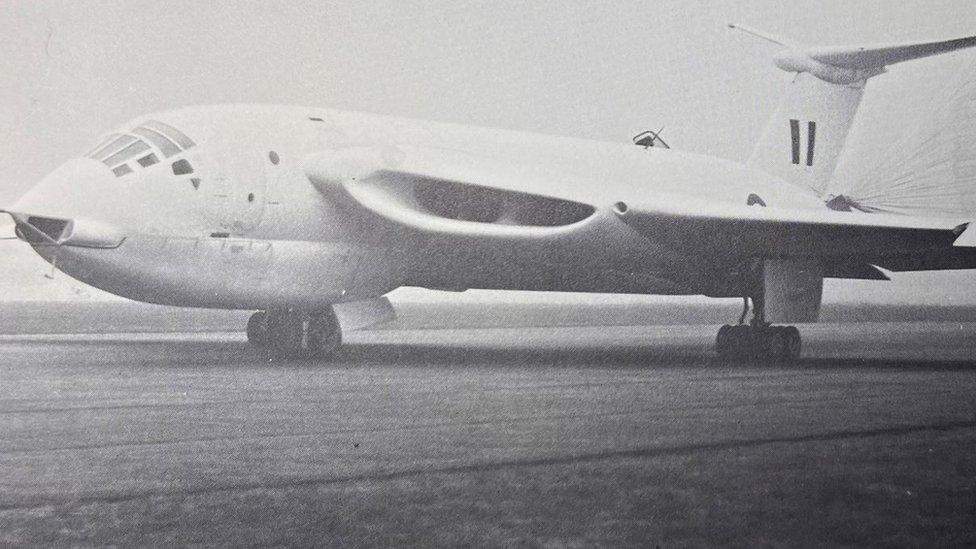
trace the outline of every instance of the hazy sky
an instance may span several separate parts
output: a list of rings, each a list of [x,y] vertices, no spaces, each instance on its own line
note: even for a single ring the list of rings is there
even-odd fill
[[[726,28],[726,22],[736,21],[812,44],[870,43],[976,35],[976,8],[971,0],[785,2],[781,0],[727,1],[446,1],[254,2],[146,1],[0,1],[0,174],[0,207],[11,202],[48,171],[89,147],[101,133],[138,114],[190,104],[249,102],[316,105],[625,142],[641,130],[665,125],[664,135],[673,147],[738,159],[747,156],[788,77],[769,63],[776,47]],[[871,83],[862,111],[842,173],[854,173],[886,132],[905,132],[932,104],[947,76],[976,60],[970,52],[894,68]]]
[[[0,0],[0,144],[1,201],[9,202],[61,162],[89,147],[102,132],[141,113],[184,105],[223,102],[258,102],[328,106],[624,142],[641,130],[662,125],[672,146],[733,158],[747,155],[788,76],[770,65],[773,46],[725,28],[727,21],[738,21],[805,42],[821,44],[893,41],[959,36],[976,33],[976,6],[970,1],[690,1],[445,1],[255,2],[79,1],[61,2]],[[900,84],[897,73],[876,80],[879,88]]]

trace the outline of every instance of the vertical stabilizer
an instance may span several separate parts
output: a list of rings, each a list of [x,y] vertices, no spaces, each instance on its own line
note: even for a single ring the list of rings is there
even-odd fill
[[[807,47],[789,43],[782,39],[770,37],[752,29],[729,25],[784,47],[773,59],[777,67],[796,74],[779,106],[768,123],[748,160],[747,164],[822,196],[830,181],[863,94],[864,85],[871,77],[884,73],[887,65],[947,52],[976,45],[976,36],[944,41],[868,46]]]
[[[821,195],[826,189],[837,163],[863,94],[863,86],[838,85],[820,80],[810,74],[798,74],[789,85],[785,95],[767,124],[746,164]]]

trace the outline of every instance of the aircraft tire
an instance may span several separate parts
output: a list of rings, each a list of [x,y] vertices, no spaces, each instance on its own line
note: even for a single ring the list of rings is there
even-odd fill
[[[764,331],[763,338],[764,347],[763,352],[763,357],[767,359],[783,359],[788,357],[788,332],[785,327],[777,326],[772,326]]]
[[[269,338],[269,343],[267,347],[273,357],[282,358],[293,358],[301,356],[303,352],[303,342],[305,334],[305,316],[293,311],[277,311],[268,313],[267,319]]]
[[[750,326],[744,325],[738,325],[733,327],[731,334],[732,336],[732,350],[731,357],[735,359],[750,359],[756,356],[758,349],[757,344],[758,340],[755,336],[754,330]]]
[[[724,360],[735,360],[749,357],[752,353],[752,335],[750,327],[741,325],[724,325],[720,329],[716,338],[716,351],[719,357]]]
[[[313,357],[322,358],[334,355],[341,345],[342,340],[341,327],[334,312],[330,309],[328,311],[311,315],[308,327],[307,342],[309,352]]]
[[[715,346],[718,356],[722,358],[727,358],[731,355],[732,341],[732,335],[733,327],[729,325],[723,325],[719,330],[716,339],[716,344]]]
[[[259,311],[252,314],[247,323],[247,338],[249,343],[257,347],[266,347],[269,343],[268,314],[263,311]]]
[[[798,329],[793,326],[773,326],[757,327],[745,325],[724,325],[720,329],[716,338],[715,350],[721,360],[763,360],[767,361],[776,360],[792,361],[799,358],[801,350],[801,337]]]
[[[790,360],[796,360],[800,357],[802,349],[802,340],[799,330],[794,326],[785,327],[786,339],[786,358]]]

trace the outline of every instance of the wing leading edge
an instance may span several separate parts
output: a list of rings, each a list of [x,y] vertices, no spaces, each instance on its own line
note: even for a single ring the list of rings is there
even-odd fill
[[[306,161],[306,174],[319,191],[339,197],[348,205],[393,227],[415,234],[499,243],[572,241],[586,232],[590,242],[594,231],[608,230],[614,217],[639,235],[685,254],[705,255],[719,261],[753,258],[782,259],[820,259],[829,264],[854,266],[871,264],[894,271],[976,268],[976,248],[953,247],[969,223],[886,214],[789,209],[717,203],[683,195],[656,194],[654,204],[619,202],[611,206],[586,204],[561,197],[512,190],[516,183],[509,181],[502,187],[488,186],[483,176],[470,181],[471,169],[459,169],[454,177],[443,163],[429,173],[419,165],[396,165],[368,151],[356,150],[346,160],[331,152],[327,161]],[[844,267],[838,277],[879,278],[861,268]]]

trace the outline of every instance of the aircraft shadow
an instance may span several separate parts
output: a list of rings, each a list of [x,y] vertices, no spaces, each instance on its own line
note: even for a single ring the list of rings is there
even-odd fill
[[[119,364],[137,359],[148,366],[161,364],[189,366],[233,363],[240,366],[278,364],[282,366],[315,368],[372,365],[376,366],[465,368],[470,367],[518,368],[533,367],[566,368],[614,368],[623,369],[686,368],[728,370],[740,369],[759,370],[848,369],[852,368],[902,370],[976,370],[976,358],[946,358],[934,353],[927,359],[899,357],[894,349],[889,357],[806,357],[792,363],[772,361],[727,361],[719,359],[710,348],[694,345],[602,346],[566,348],[496,347],[451,345],[383,344],[346,344],[335,357],[324,359],[271,359],[262,351],[248,348],[244,342],[223,340],[205,341],[162,341],[148,340],[103,341],[65,340],[53,335],[49,337],[33,337],[28,341],[17,341],[18,345],[65,348],[66,352],[75,349],[104,364]]]
[[[580,349],[482,348],[467,349],[455,346],[421,345],[349,345],[332,361],[343,365],[396,363],[401,366],[467,366],[490,365],[494,367],[602,367],[643,369],[652,368],[710,368],[726,370],[730,368],[771,369],[817,369],[838,368],[945,370],[976,369],[976,359],[944,359],[936,357],[925,360],[896,357],[804,358],[793,363],[775,362],[728,361],[720,359],[710,350],[704,351],[700,348],[662,347],[621,348],[609,347]]]

